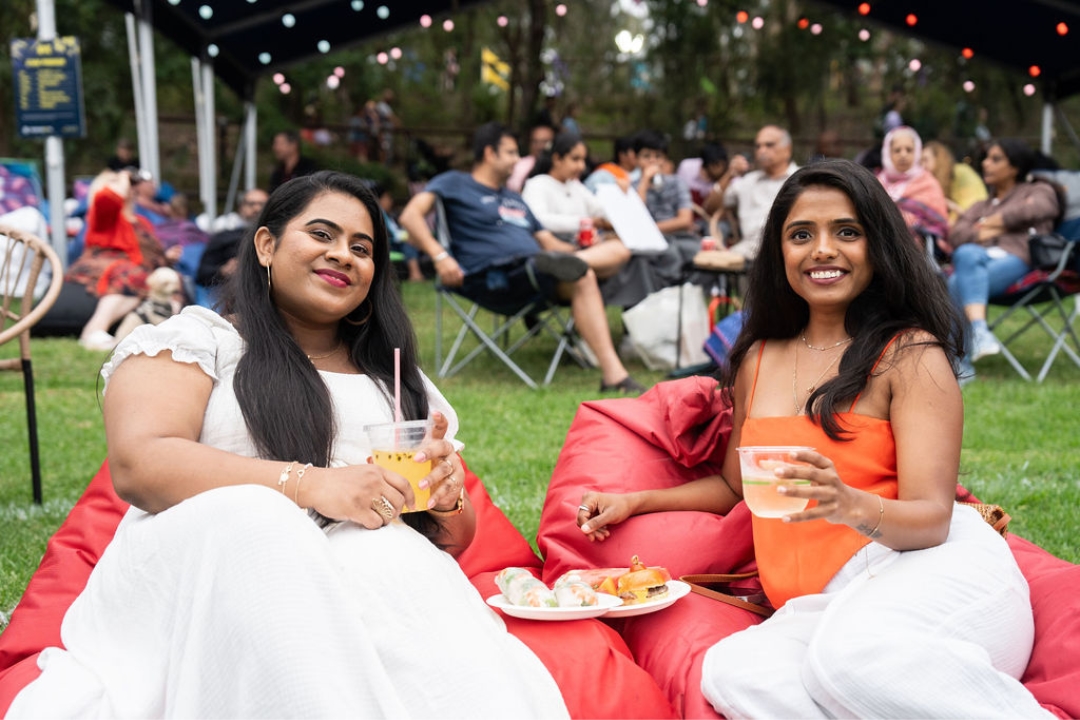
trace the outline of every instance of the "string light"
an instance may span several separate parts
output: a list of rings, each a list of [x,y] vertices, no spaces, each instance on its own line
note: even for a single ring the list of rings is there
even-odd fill
[[[1069,30],[1068,25],[1064,22],[1059,22],[1056,26],[1056,31],[1060,36],[1064,36],[1068,34]]]
[[[749,19],[749,14],[745,11],[741,10],[736,13],[736,19],[738,23],[742,24],[746,23]]]
[[[1028,68],[1028,72],[1031,77],[1036,78],[1041,75],[1041,68],[1037,65],[1033,65]]]
[[[1024,94],[1029,97],[1033,96],[1036,92],[1036,88],[1034,84],[1029,83],[1023,86],[1023,90]]]
[[[802,30],[806,30],[809,26],[811,21],[804,17],[799,19],[797,24],[798,28]]]
[[[430,15],[425,14],[420,17],[419,22],[422,28],[427,28],[431,27],[433,21]]]
[[[972,59],[974,53],[971,47],[966,47],[962,49],[961,54],[965,59]]]
[[[913,13],[911,13],[906,16],[905,21],[907,25],[913,27],[917,24],[918,20],[917,16]]]
[[[871,7],[868,2],[863,2],[859,4],[857,9],[859,14],[865,16],[870,13]]]

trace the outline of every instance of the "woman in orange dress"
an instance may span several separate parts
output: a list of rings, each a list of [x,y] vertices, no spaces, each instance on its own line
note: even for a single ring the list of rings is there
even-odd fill
[[[806,508],[778,518],[753,517],[754,543],[762,584],[777,613],[761,624],[724,638],[707,652],[702,670],[702,694],[726,717],[853,717],[1035,716],[1045,713],[1020,682],[1034,641],[1028,588],[1005,541],[971,508],[954,505],[963,426],[963,403],[951,362],[961,351],[961,322],[943,287],[908,236],[903,216],[872,174],[849,161],[833,160],[802,168],[784,184],[771,211],[749,285],[744,328],[732,351],[727,385],[735,412],[722,473],[667,489],[624,494],[587,493],[577,514],[581,530],[595,540],[607,539],[632,514],[687,509],[728,513],[744,494],[736,447],[756,445],[807,446],[789,456],[805,464],[775,468],[777,496],[808,499]]]

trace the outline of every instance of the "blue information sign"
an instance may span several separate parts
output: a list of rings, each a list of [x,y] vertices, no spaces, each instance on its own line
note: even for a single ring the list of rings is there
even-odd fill
[[[58,37],[53,40],[15,39],[11,40],[11,55],[14,73],[16,117],[18,135],[23,138],[37,138],[50,136],[73,137],[85,137],[86,133],[82,91],[80,51],[78,39],[74,37]]]

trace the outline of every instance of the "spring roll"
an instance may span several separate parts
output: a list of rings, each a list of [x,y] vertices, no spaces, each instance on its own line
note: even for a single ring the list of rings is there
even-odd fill
[[[565,574],[556,581],[554,588],[555,596],[560,607],[581,607],[596,606],[598,603],[597,592],[579,576],[574,574]]]
[[[555,594],[541,581],[524,568],[510,567],[499,572],[494,580],[507,601],[514,605],[534,607],[554,607],[558,606]]]

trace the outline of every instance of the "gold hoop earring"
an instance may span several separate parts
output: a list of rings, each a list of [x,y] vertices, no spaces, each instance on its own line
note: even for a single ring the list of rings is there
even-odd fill
[[[347,315],[342,319],[346,322],[354,326],[362,326],[370,320],[373,313],[373,305],[369,304],[368,312],[362,320],[354,320]]]

